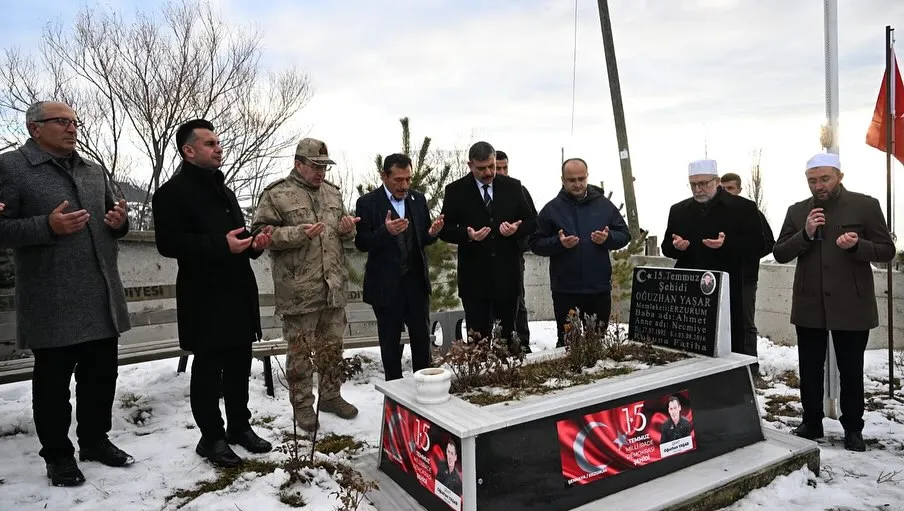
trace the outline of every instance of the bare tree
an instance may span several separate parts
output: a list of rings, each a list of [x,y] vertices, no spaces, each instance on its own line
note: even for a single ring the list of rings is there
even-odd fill
[[[0,111],[7,116],[22,112],[37,99],[56,99],[73,105],[85,125],[80,133],[79,150],[100,163],[112,178],[137,167],[149,173],[139,214],[139,225],[147,225],[147,206],[152,194],[177,167],[178,153],[172,142],[178,125],[192,118],[206,118],[214,124],[224,146],[224,174],[240,198],[254,198],[287,148],[297,141],[298,132],[284,128],[312,96],[307,76],[293,69],[264,76],[260,69],[260,33],[234,28],[215,15],[208,1],[172,0],[158,12],[138,12],[134,21],[127,22],[115,10],[84,8],[70,25],[59,19],[46,24],[39,53],[43,66],[36,65],[34,57],[7,49],[0,75]],[[127,141],[139,149],[137,158],[126,157]]]
[[[761,163],[762,148],[757,148],[752,151],[752,158],[751,163],[749,185],[747,190],[747,194],[750,199],[756,203],[758,209],[762,211],[765,205],[763,183],[763,179],[760,161]]]

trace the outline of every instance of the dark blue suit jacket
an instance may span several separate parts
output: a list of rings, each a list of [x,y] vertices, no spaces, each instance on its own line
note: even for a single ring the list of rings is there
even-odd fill
[[[387,211],[395,212],[382,185],[374,190],[360,197],[357,202],[355,215],[360,217],[354,242],[359,251],[368,252],[363,285],[363,301],[373,306],[390,306],[400,282],[402,254],[394,238],[387,230],[385,224]],[[405,201],[405,207],[411,219],[408,229],[413,231],[415,246],[419,249],[424,262],[423,275],[426,283],[425,297],[432,292],[427,265],[427,258],[425,247],[435,242],[437,238],[428,236],[431,221],[426,200],[423,194],[411,189]]]

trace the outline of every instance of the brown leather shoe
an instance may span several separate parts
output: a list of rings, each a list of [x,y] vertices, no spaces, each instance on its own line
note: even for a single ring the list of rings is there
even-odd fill
[[[358,415],[358,409],[340,396],[329,400],[322,401],[320,404],[320,411],[331,413],[345,419],[352,419]]]

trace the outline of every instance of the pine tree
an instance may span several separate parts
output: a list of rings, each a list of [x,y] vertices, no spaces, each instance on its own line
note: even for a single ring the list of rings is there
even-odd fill
[[[411,188],[419,191],[425,195],[432,220],[440,214],[446,185],[462,175],[462,169],[456,168],[458,163],[453,154],[431,150],[431,137],[425,137],[419,147],[412,152],[409,118],[400,119],[402,130],[402,147],[400,152],[412,158],[412,173]],[[431,311],[441,311],[457,307],[460,303],[457,294],[456,248],[440,239],[426,248],[428,267],[432,285]],[[367,193],[380,186],[379,180],[375,179],[357,186],[359,196]],[[379,154],[374,159],[377,176],[382,172],[383,156]]]

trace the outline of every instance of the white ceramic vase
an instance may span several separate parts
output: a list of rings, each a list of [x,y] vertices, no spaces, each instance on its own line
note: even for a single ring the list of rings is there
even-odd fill
[[[414,377],[416,384],[416,400],[422,404],[438,404],[447,401],[451,398],[449,391],[451,384],[452,373],[448,369],[442,368],[425,368],[415,372]]]

